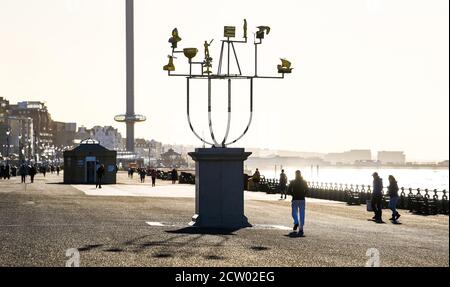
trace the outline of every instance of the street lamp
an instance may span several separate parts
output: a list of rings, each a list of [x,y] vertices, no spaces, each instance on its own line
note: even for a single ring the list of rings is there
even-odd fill
[[[28,143],[28,160],[31,165],[32,155],[32,139],[30,138],[29,137],[27,141]]]
[[[7,148],[7,165],[9,165],[9,155],[10,157],[9,152],[10,152],[9,149],[10,148],[9,145],[9,140],[10,134],[11,132],[9,127],[6,131]]]
[[[18,137],[19,143],[18,141],[19,153],[19,161],[23,160],[22,159],[22,135],[19,135]]]

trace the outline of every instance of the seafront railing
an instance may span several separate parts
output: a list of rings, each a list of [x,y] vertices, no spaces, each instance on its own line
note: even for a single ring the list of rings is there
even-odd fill
[[[399,197],[398,208],[408,210],[414,213],[426,215],[441,214],[449,215],[449,209],[448,192],[445,190],[440,191],[436,189],[430,190],[417,188],[417,189],[401,187],[399,191]],[[371,200],[372,191],[370,185],[347,184],[319,182],[307,182],[309,188],[308,197],[336,201],[345,202],[349,205],[357,205],[366,204],[367,200]],[[276,179],[268,179],[262,178],[255,190],[255,185],[251,189],[256,191],[260,191],[268,193],[280,193],[279,188],[279,181]],[[385,186],[384,191],[383,205],[384,209],[388,207],[389,197],[387,194],[387,189]]]

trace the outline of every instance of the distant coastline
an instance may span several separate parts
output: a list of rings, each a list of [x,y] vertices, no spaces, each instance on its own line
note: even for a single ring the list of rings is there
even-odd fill
[[[278,167],[285,166],[309,167],[330,168],[368,168],[377,169],[381,168],[404,169],[437,169],[442,170],[449,169],[449,165],[448,161],[437,163],[426,163],[408,162],[401,164],[382,163],[375,161],[369,161],[350,163],[333,163],[317,158],[288,157],[272,157],[268,158],[258,157],[250,157],[245,163],[246,166],[253,166],[261,168],[268,167],[273,168],[276,164]]]

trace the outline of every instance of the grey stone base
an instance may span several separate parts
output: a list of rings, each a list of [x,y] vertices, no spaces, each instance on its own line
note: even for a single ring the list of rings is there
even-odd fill
[[[251,226],[244,214],[244,193],[243,163],[251,153],[246,151],[242,148],[198,148],[196,151],[189,154],[196,163],[196,210],[190,225],[199,227],[220,228],[238,228]]]

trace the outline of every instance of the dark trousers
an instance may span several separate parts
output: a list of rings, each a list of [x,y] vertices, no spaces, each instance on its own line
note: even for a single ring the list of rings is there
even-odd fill
[[[30,175],[31,183],[35,182],[34,181],[34,175]]]
[[[97,188],[102,188],[101,185],[102,181],[102,177],[97,176],[99,177],[97,177],[96,188],[99,187]]]
[[[375,214],[375,220],[382,220],[382,197],[373,197],[372,200],[372,204],[373,210]]]
[[[156,178],[154,177],[152,177],[152,186],[155,186]]]
[[[26,181],[26,175],[21,175],[21,183],[25,183]]]
[[[287,186],[285,185],[279,185],[279,190],[281,195],[281,199],[283,196],[283,194],[286,199],[287,195]]]

